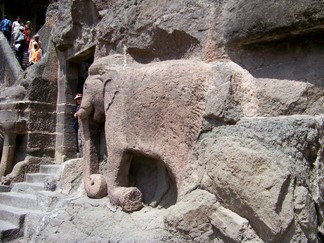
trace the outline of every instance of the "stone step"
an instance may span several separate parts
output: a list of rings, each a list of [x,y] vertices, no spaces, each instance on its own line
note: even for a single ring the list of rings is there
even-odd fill
[[[30,215],[31,214],[35,215],[40,214],[36,193],[40,191],[44,191],[44,182],[46,178],[52,176],[60,171],[61,167],[60,165],[51,165],[40,165],[40,173],[27,173],[25,178],[26,182],[12,183],[11,192],[9,186],[1,186],[0,189],[0,242],[12,240],[22,236],[25,228],[24,223],[26,215]],[[51,207],[45,204],[44,203],[43,207]],[[37,193],[41,196],[43,194]],[[47,194],[43,196],[46,197]]]
[[[37,208],[37,202],[36,195],[32,194],[21,193],[13,192],[2,192],[4,193],[0,193],[0,204],[4,204],[9,206],[27,209],[36,210]]]
[[[61,165],[40,165],[40,173],[42,173],[47,174],[45,173],[52,174],[56,174],[61,169]]]
[[[14,207],[2,204],[0,204],[0,220],[2,220],[10,223],[16,226],[17,227],[21,227],[24,221],[26,213],[28,212],[28,210]]]
[[[0,220],[0,242],[4,242],[4,240],[8,240],[16,238],[23,235],[23,231],[20,230],[20,228],[10,223],[6,222],[2,220]]]
[[[53,174],[43,173],[27,173],[26,176],[26,180],[25,180],[26,182],[35,183],[44,183],[46,177],[48,177],[52,175]]]
[[[5,185],[0,185],[0,192],[9,192],[11,190],[10,187],[11,186]]]
[[[11,191],[13,192],[30,193],[35,193],[36,191],[40,191],[44,190],[44,183],[32,183],[24,182],[20,182],[18,183],[13,183],[13,185]]]

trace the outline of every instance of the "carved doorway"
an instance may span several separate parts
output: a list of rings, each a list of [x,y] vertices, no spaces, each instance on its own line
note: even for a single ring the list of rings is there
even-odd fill
[[[73,115],[75,112],[76,105],[74,101],[74,97],[76,93],[83,93],[83,86],[88,74],[88,70],[94,60],[94,46],[91,47],[68,58],[66,58],[66,53],[59,54],[60,66],[60,74],[58,82],[57,118],[56,132],[55,159],[59,164],[69,159],[77,158],[77,142],[76,131],[73,127],[75,120]]]
[[[83,88],[86,78],[87,80],[88,74],[88,70],[91,65],[92,64],[94,59],[93,56],[92,56],[85,60],[83,60],[76,65],[77,71],[77,83],[76,92],[74,93],[79,93],[83,94]],[[80,143],[80,137],[78,140],[78,136],[76,132],[75,137],[75,146],[77,154],[77,157],[82,157],[82,146],[81,148],[78,144]],[[75,121],[73,126],[75,129],[75,124],[77,125],[76,121]],[[76,108],[76,104],[74,104],[74,112]]]

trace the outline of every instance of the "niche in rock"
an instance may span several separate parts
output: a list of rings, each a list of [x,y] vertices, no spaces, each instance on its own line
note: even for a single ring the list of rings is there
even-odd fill
[[[152,35],[152,39],[149,44],[145,47],[136,47],[142,45],[142,43],[135,43],[131,44],[128,48],[128,52],[137,62],[144,63],[149,63],[155,60],[163,61],[168,60],[174,60],[179,59],[193,55],[200,47],[200,44],[198,40],[184,31],[174,30],[171,34],[166,31],[158,28],[155,28],[153,32],[148,35]]]
[[[323,43],[323,32],[322,30],[318,32],[304,34],[289,35],[276,39],[264,39],[259,42],[245,43],[241,43],[236,47],[228,46],[227,49],[230,57],[233,61],[249,71],[255,78],[268,78],[284,80],[297,80],[313,84],[321,88],[324,88],[324,70],[322,61],[324,56]]]
[[[177,191],[173,176],[171,172],[167,168],[160,160],[140,154],[134,153],[132,158],[129,176],[130,186],[135,186],[142,192],[143,196],[143,202],[148,205],[156,207],[157,206],[166,208],[170,206],[175,204],[177,199]]]
[[[27,145],[27,135],[25,134],[17,134],[16,139],[16,147],[15,151],[14,162],[15,164],[20,161],[23,161],[27,155],[26,147]]]
[[[93,56],[92,56],[88,58],[87,59],[82,61],[78,63],[78,74],[77,91],[79,93],[83,93],[83,88],[86,78],[87,80],[88,74],[88,70],[91,65],[92,64],[94,60]]]

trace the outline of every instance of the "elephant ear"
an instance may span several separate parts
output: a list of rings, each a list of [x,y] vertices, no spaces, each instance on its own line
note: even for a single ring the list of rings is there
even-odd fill
[[[120,78],[116,70],[115,70],[107,73],[104,78],[104,102],[105,112],[107,112],[110,106],[113,102],[116,95],[119,91],[119,80]]]

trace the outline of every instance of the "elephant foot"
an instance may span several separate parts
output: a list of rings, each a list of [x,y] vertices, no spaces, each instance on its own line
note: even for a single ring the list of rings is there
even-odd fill
[[[114,191],[109,193],[110,200],[115,204],[121,206],[123,211],[128,212],[136,211],[142,208],[143,207],[142,202],[142,194],[138,188],[134,187],[118,187],[113,190]]]
[[[107,195],[107,186],[105,178],[100,174],[93,174],[85,180],[85,189],[87,193],[87,196],[91,198],[101,198]]]

